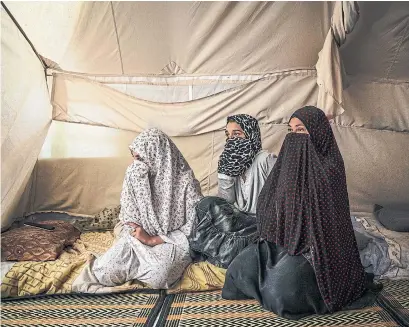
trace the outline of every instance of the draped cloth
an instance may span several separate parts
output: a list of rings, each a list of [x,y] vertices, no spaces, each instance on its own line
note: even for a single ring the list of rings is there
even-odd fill
[[[120,221],[136,223],[151,235],[164,235],[181,228],[185,235],[190,235],[193,225],[196,220],[194,205],[201,199],[200,183],[196,180],[192,170],[181,153],[171,139],[158,129],[152,128],[140,134],[131,144],[130,150],[140,158],[134,161],[127,169],[121,196],[121,204]]]
[[[343,103],[343,90],[347,88],[349,84],[341,56],[340,52],[340,48],[346,41],[346,36],[352,32],[359,18],[359,6],[357,1],[336,1],[331,22],[331,27],[327,34],[322,50],[318,54],[319,59],[316,64],[318,92],[317,106],[325,110],[331,118],[340,115],[344,112]]]
[[[289,255],[307,255],[311,260],[315,273],[320,292],[330,313],[341,309],[361,296],[365,289],[365,274],[362,266],[350,216],[345,170],[343,160],[327,118],[321,110],[315,107],[303,107],[292,115],[301,120],[310,134],[290,133],[285,139],[276,163],[259,197],[257,208],[258,226],[260,237],[286,249]]]
[[[144,282],[153,288],[170,288],[182,275],[184,270],[191,261],[188,239],[197,224],[195,205],[202,197],[199,183],[195,178],[193,172],[173,142],[162,132],[156,129],[148,129],[139,135],[129,148],[137,158],[127,169],[123,185],[121,200],[120,222],[116,229],[118,236],[115,243],[109,250],[90,265],[92,276],[82,279],[94,281],[106,286],[118,285],[134,279]],[[133,228],[124,224],[128,222],[139,224],[150,236],[159,235],[165,243],[153,247],[147,246],[131,235]]]

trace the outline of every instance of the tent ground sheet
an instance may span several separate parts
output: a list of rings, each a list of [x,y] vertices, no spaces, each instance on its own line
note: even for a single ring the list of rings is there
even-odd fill
[[[376,303],[369,307],[359,310],[343,311],[332,314],[310,316],[297,321],[288,320],[280,317],[262,308],[257,301],[253,300],[234,301],[221,299],[221,291],[194,293],[171,294],[166,297],[158,323],[158,327],[184,327],[199,326],[204,327],[211,326],[228,327],[249,326],[256,327],[273,326],[288,327],[328,327],[332,326],[343,327],[384,327],[409,326],[409,313],[408,309],[409,295],[409,280],[396,280],[394,281],[383,281],[384,288]]]
[[[165,295],[163,291],[134,291],[118,294],[91,295],[87,294],[51,295],[39,297],[21,299],[2,302],[1,315],[1,325],[5,327],[8,326],[43,326],[52,327],[57,326],[61,327],[76,326],[122,326],[149,327],[153,326],[162,305]]]

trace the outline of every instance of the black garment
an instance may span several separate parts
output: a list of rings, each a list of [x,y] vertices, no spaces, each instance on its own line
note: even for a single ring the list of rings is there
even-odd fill
[[[208,261],[215,265],[226,269],[234,258],[249,244],[256,240],[258,236],[255,216],[241,211],[224,199],[217,197],[204,197],[196,206],[196,211],[198,218],[198,225],[189,240],[191,250],[194,258]]]
[[[365,273],[361,262],[352,224],[351,222],[344,164],[328,120],[320,109],[313,107],[305,107],[292,114],[303,122],[310,134],[300,134],[292,133],[287,136],[280,151],[277,161],[259,196],[257,207],[257,218],[259,225],[260,237],[286,249],[289,255],[297,255],[306,254],[310,255],[318,285],[325,304],[330,312],[339,310],[360,297],[365,292]]]
[[[280,316],[288,319],[297,320],[314,313],[319,314],[330,313],[322,298],[313,267],[303,255],[291,256],[284,248],[267,241],[263,240],[248,246],[235,258],[228,268],[222,294],[223,298],[229,300],[241,300],[254,298],[267,310],[271,311]],[[372,283],[373,275],[367,275],[366,291],[358,300],[343,309],[347,310],[358,309],[372,304],[383,285],[376,285]]]
[[[259,195],[257,207],[257,219],[260,236],[263,241],[249,246],[234,259],[228,269],[222,296],[227,299],[255,298],[267,309],[285,318],[298,319],[315,313],[320,314],[345,309],[359,308],[373,303],[382,286],[373,284],[371,279],[367,280],[360,258],[350,217],[344,164],[329,123],[322,111],[314,107],[305,107],[293,114],[302,121],[310,134],[293,134],[287,135],[275,165]]]

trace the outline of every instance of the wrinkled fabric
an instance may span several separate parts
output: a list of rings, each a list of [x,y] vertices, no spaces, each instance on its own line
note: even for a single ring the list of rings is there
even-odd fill
[[[121,284],[130,280],[137,279],[153,288],[169,288],[181,277],[185,269],[191,261],[188,238],[196,226],[197,219],[194,206],[202,197],[198,181],[195,178],[193,172],[173,142],[163,133],[156,129],[149,129],[140,134],[134,141],[130,147],[133,155],[139,157],[127,169],[121,196],[120,226],[115,229],[119,235],[114,245],[94,262],[92,270],[100,284],[111,286]],[[159,235],[165,243],[153,247],[147,246],[131,235],[133,228],[127,225],[128,221],[140,225],[150,236]]]
[[[282,317],[293,320],[297,320],[315,313],[320,314],[330,313],[322,297],[313,267],[303,255],[295,256],[289,255],[284,248],[264,240],[260,240],[244,249],[233,261],[227,270],[225,282],[222,293],[223,298],[229,300],[241,300],[254,298],[267,310],[271,311]],[[343,309],[347,310],[359,309],[372,304],[381,287],[372,283],[373,275],[368,274],[365,281],[366,289],[363,296]]]
[[[234,258],[248,245],[258,238],[257,228],[255,216],[239,210],[233,205],[229,203],[224,199],[217,197],[205,197],[196,205],[196,210],[198,218],[198,225],[190,241],[191,250],[199,257],[219,267],[227,269]]]
[[[192,170],[171,139],[158,129],[153,128],[145,131],[138,136],[128,148],[141,159],[135,160],[127,169],[121,196],[121,205],[120,220],[124,222],[133,222],[142,226],[145,231],[152,235],[165,235],[170,232],[182,228],[185,234],[189,235],[196,219],[193,206],[201,197],[200,185],[196,179]]]
[[[333,15],[331,21],[331,27],[332,33],[338,45],[341,46],[345,43],[346,39],[346,34],[350,34],[353,30],[356,24],[359,19],[359,5],[357,1],[342,1],[335,4]]]
[[[218,174],[219,180],[219,188],[218,197],[205,197],[196,207],[198,219],[198,224],[196,229],[190,240],[190,245],[196,256],[208,261],[215,265],[223,268],[227,268],[231,262],[244,248],[258,237],[256,221],[255,216],[258,196],[263,186],[277,159],[275,155],[271,154],[266,151],[260,151],[255,157],[251,166],[245,173],[244,176],[233,177],[222,174]]]
[[[397,263],[392,261],[389,255],[389,250],[390,252],[388,241],[391,242],[391,240],[387,240],[385,236],[378,232],[377,234],[372,234],[366,230],[364,226],[359,222],[358,222],[356,217],[352,216],[351,219],[357,240],[362,264],[365,270],[365,272],[374,274],[376,279],[383,278],[388,271],[393,271],[393,266]],[[365,239],[365,243],[360,246],[360,240]]]
[[[124,226],[114,244],[109,250],[93,262],[92,272],[98,282],[105,286],[116,286],[135,279],[146,284],[150,287],[156,289],[167,289],[173,286],[180,278],[187,267],[191,262],[188,243],[185,235],[179,230],[169,233],[167,237],[162,236],[164,243],[151,247],[142,243],[131,235],[128,227]]]
[[[278,158],[275,155],[262,150],[255,157],[252,164],[249,169],[247,169],[243,176],[239,176],[233,177],[222,174],[218,174],[218,196],[237,207],[239,210],[253,214],[255,214],[256,210],[258,197],[263,187],[265,182],[273,167]]]
[[[257,212],[260,236],[264,239],[286,249],[291,256],[309,253],[322,297],[329,311],[333,312],[341,309],[361,296],[365,289],[365,273],[361,261],[350,217],[348,196],[344,164],[330,125],[324,113],[316,107],[305,107],[296,111],[293,115],[302,121],[310,134],[290,133],[285,139],[276,163],[259,197]]]
[[[246,114],[240,114],[227,117],[227,123],[232,122],[236,122],[242,129],[245,135],[245,138],[228,138],[224,150],[221,154],[218,165],[218,173],[230,176],[240,176],[250,167],[255,157],[262,147],[260,130],[258,122],[254,117]]]
[[[339,47],[345,43],[346,39],[346,35],[352,32],[359,18],[359,6],[357,1],[337,1],[335,4],[333,14],[331,21],[331,27],[326,36],[322,50],[318,54],[319,59],[316,64],[318,92],[317,106],[325,110],[332,118],[341,115],[344,111],[343,96],[343,92],[349,85],[345,68],[340,54]]]

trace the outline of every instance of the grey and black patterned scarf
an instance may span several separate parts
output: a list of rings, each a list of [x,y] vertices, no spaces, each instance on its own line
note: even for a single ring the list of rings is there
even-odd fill
[[[224,174],[230,176],[238,176],[243,174],[251,165],[257,153],[262,149],[260,128],[257,120],[252,116],[245,114],[240,114],[227,117],[227,123],[232,122],[236,122],[241,127],[245,134],[245,138],[229,138],[226,142],[224,150],[219,158],[218,169],[218,173]]]

